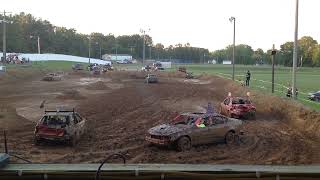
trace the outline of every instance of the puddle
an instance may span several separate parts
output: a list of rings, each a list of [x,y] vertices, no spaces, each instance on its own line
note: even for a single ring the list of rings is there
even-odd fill
[[[80,78],[79,82],[76,82],[80,85],[87,85],[98,82],[99,81],[106,82],[110,82],[111,80],[112,79],[100,78]]]
[[[204,81],[197,79],[186,79],[182,81],[184,82],[196,84],[209,84],[212,82],[210,81]]]

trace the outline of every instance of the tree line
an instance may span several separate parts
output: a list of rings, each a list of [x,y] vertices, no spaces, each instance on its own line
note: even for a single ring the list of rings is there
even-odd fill
[[[298,40],[298,66],[307,66],[309,67],[320,66],[320,44],[310,36],[304,36]],[[253,50],[249,45],[241,44],[236,46],[235,51],[235,64],[248,64],[246,65],[254,64],[271,64],[271,55],[272,49],[270,49],[265,52],[260,48]],[[288,66],[292,66],[293,56],[293,52],[294,42],[286,42],[280,46],[280,49],[276,49],[277,53],[275,57],[275,64],[278,65]],[[233,46],[227,46],[225,49],[217,50],[211,53],[211,57],[216,60],[220,63],[224,60],[232,60],[232,54]]]
[[[91,46],[91,57],[100,58],[100,52],[103,54],[131,54],[136,59],[142,59],[143,55],[143,35],[138,34],[117,36],[110,34],[105,35],[97,32],[89,34],[91,35],[79,33],[73,28],[69,29],[64,27],[53,26],[49,21],[36,18],[30,14],[27,14],[22,12],[5,18],[13,23],[7,24],[7,52],[28,53],[37,53],[37,39],[40,38],[41,53],[51,53],[66,54],[87,57],[89,53],[89,41]],[[191,47],[189,43],[184,45],[179,44],[172,46],[165,47],[161,43],[153,44],[152,37],[145,35],[145,42],[146,46],[145,55],[146,59],[178,59],[193,62],[199,62],[204,61],[205,55],[209,55],[209,50],[204,48]],[[0,28],[0,42],[2,41],[2,28]],[[0,15],[0,19],[2,19],[3,15]],[[1,50],[2,48],[2,42],[0,45]]]
[[[40,37],[41,53],[50,53],[67,54],[86,57],[88,56],[89,42],[89,38],[91,38],[91,57],[100,58],[100,54],[131,54],[136,59],[142,59],[143,53],[143,35],[137,34],[116,36],[112,34],[104,34],[96,32],[89,34],[78,33],[75,29],[55,26],[48,21],[33,16],[22,12],[5,18],[13,23],[7,24],[7,52],[37,53],[37,37]],[[211,52],[206,48],[192,47],[189,43],[172,45],[165,47],[160,43],[154,44],[151,36],[147,35],[145,37],[146,48],[145,53],[146,59],[156,59],[179,60],[179,62],[198,63],[204,63],[215,58],[220,64],[224,60],[232,60],[232,46],[230,45],[225,48]],[[320,66],[320,46],[316,40],[308,36],[299,39],[299,61],[298,66]],[[254,64],[258,63],[271,64],[271,50],[264,52],[261,48],[253,50],[251,46],[244,44],[236,45],[235,60],[236,64]],[[293,42],[287,42],[282,44],[277,52],[275,63],[279,65],[292,66],[293,46]],[[2,28],[0,28],[0,42],[2,41]],[[0,15],[0,19],[3,19],[2,15]],[[2,43],[0,43],[1,50],[2,48]]]

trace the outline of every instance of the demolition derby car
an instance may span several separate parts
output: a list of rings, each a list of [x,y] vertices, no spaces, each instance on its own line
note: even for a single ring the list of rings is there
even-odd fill
[[[220,114],[222,114],[232,118],[236,118],[241,119],[241,118],[248,119],[255,119],[256,112],[256,108],[255,106],[249,98],[250,93],[247,93],[247,97],[232,97],[230,92],[229,95],[220,105]]]
[[[154,74],[147,74],[145,78],[145,83],[158,83],[158,79],[156,75]]]
[[[242,123],[242,121],[237,119],[229,118],[219,114],[215,113],[207,114],[209,113],[185,113],[177,116],[174,120],[169,123],[156,126],[148,130],[148,134],[146,137],[146,141],[152,144],[159,145],[174,147],[179,151],[183,151],[188,150],[194,145],[208,144],[216,142],[224,142],[228,144],[232,144],[236,141],[236,137],[240,132],[239,127]]]
[[[85,132],[85,127],[86,119],[82,117],[76,112],[73,110],[46,110],[43,116],[36,125],[34,133],[34,142],[36,146],[43,141],[56,141],[68,143],[69,145],[74,146],[80,138]]]
[[[62,79],[62,75],[57,73],[49,73],[45,75],[42,80],[45,81],[60,81]]]

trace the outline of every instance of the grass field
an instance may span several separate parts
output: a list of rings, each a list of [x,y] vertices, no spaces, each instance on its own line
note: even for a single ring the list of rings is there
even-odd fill
[[[297,87],[299,91],[298,101],[315,109],[320,111],[320,103],[310,101],[306,99],[307,93],[314,92],[320,90],[320,86],[319,82],[320,76],[320,68],[300,68],[297,72]],[[253,66],[235,65],[235,74],[236,80],[240,81],[244,81],[245,74],[249,69],[251,73],[251,84],[250,88],[268,93],[271,93],[271,88],[272,70],[271,66]],[[232,65],[226,65],[197,64],[199,65],[186,65],[188,71],[192,72],[195,74],[200,74],[204,73],[218,75],[227,78],[231,78],[232,72]],[[290,67],[275,67],[275,94],[284,97],[288,87],[291,82],[292,74]],[[179,65],[174,65],[170,70],[176,70]]]
[[[316,110],[320,110],[320,103],[310,101],[306,99],[307,93],[316,91],[320,90],[320,86],[319,82],[320,76],[320,68],[300,68],[297,72],[297,85],[299,92],[298,101]],[[236,80],[240,81],[244,79],[245,74],[249,69],[251,73],[251,83],[250,87],[254,90],[266,92],[271,94],[271,71],[272,71],[270,66],[252,66],[236,65],[235,72]],[[187,71],[193,72],[196,75],[202,74],[204,73],[208,74],[217,75],[226,78],[231,78],[232,72],[232,65],[223,65],[201,64],[191,64],[189,65],[183,65],[187,67]],[[291,68],[287,67],[275,67],[275,95],[279,96],[284,97],[287,90],[286,88],[291,82],[292,73],[291,72]],[[73,63],[75,62],[61,61],[44,61],[40,62],[32,62],[32,68],[37,68],[49,70],[53,71],[56,70],[70,70]],[[139,69],[143,66],[141,64],[137,64],[121,65],[116,64],[114,65],[116,68],[127,69]],[[168,71],[175,71],[179,65],[173,65],[171,69],[168,69]],[[9,65],[8,68],[9,69],[18,67],[20,65]]]

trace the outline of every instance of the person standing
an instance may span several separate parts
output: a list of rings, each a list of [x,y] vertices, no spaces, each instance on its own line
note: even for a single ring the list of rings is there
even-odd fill
[[[246,86],[249,86],[250,82],[251,74],[249,70],[248,70],[246,74],[246,84],[245,82]]]

